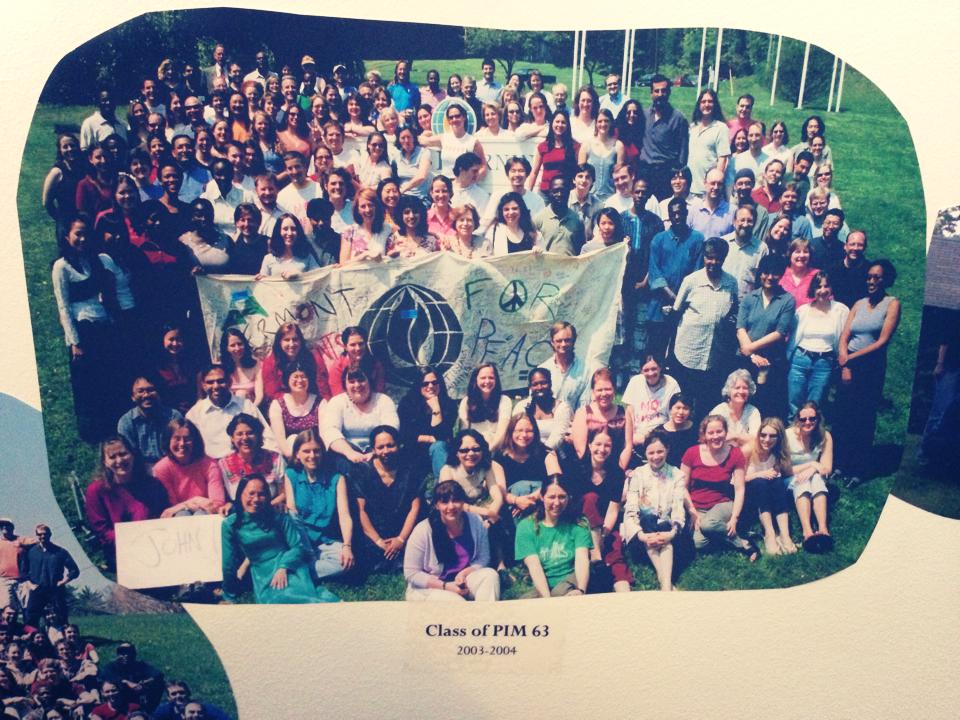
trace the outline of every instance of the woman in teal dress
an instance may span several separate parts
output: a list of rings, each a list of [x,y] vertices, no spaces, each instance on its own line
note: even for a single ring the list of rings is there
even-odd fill
[[[339,599],[324,588],[315,585],[310,572],[310,554],[302,541],[302,536],[293,519],[285,514],[278,514],[271,508],[269,488],[262,475],[254,474],[242,478],[237,490],[237,502],[222,525],[222,557],[224,580],[224,598],[234,600],[236,570],[245,558],[249,559],[254,595],[257,603],[303,603],[334,602]]]

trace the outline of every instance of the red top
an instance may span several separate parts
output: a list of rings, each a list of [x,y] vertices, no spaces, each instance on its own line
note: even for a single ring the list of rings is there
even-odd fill
[[[720,503],[732,501],[734,496],[734,488],[732,482],[733,473],[737,469],[744,470],[746,462],[742,453],[737,447],[731,447],[726,459],[719,465],[705,465],[701,457],[701,444],[688,448],[682,458],[682,464],[690,468],[690,477],[688,487],[693,504],[699,510],[708,510]]]
[[[115,539],[114,527],[116,523],[145,520],[157,518],[168,505],[168,497],[165,489],[158,481],[148,476],[138,482],[125,485],[107,486],[102,479],[94,480],[88,487],[85,494],[85,511],[87,523],[102,543],[113,546]]]
[[[264,397],[270,399],[275,399],[285,392],[282,373],[277,366],[275,357],[272,352],[263,360],[261,372],[262,373]],[[311,354],[316,365],[316,380],[317,390],[321,397],[328,400],[332,397],[326,364],[318,350],[312,349]]]
[[[765,208],[769,213],[774,214],[780,212],[781,208],[781,204],[779,199],[771,199],[765,188],[757,188],[751,193],[751,198],[759,205]]]
[[[560,175],[565,171],[572,171],[576,166],[580,147],[579,143],[573,142],[573,157],[568,157],[565,149],[553,147],[548,149],[547,142],[545,141],[538,144],[537,151],[542,158],[542,169],[540,187],[541,191],[548,191],[552,179]]]

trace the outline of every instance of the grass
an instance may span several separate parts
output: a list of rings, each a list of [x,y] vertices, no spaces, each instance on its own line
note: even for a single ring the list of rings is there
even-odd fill
[[[132,642],[138,650],[138,658],[161,670],[167,680],[177,679],[186,681],[195,698],[214,704],[236,718],[237,710],[224,669],[215,651],[192,619],[187,614],[167,614],[163,615],[79,616],[75,618],[85,641],[92,642],[98,650],[102,666],[114,660],[116,646],[125,641]]]
[[[818,113],[826,117],[827,137],[837,163],[837,187],[851,225],[868,230],[870,258],[889,257],[901,273],[893,293],[904,301],[902,322],[890,349],[885,395],[888,401],[880,417],[877,442],[897,454],[906,430],[920,325],[920,301],[924,267],[922,262],[925,231],[925,212],[916,157],[907,124],[881,92],[854,69],[848,68],[844,94],[844,112],[827,114],[814,103],[800,111],[783,98],[770,108],[768,88],[749,78],[737,80],[732,95],[726,82],[720,86],[721,103],[729,114],[736,93],[751,92],[758,98],[755,115],[769,123],[782,118],[795,136],[805,116]],[[56,253],[52,225],[39,203],[40,186],[53,158],[55,123],[79,123],[91,108],[42,105],[37,108],[25,149],[18,192],[20,219],[52,482],[55,494],[69,519],[76,521],[67,479],[73,470],[86,481],[95,465],[95,451],[76,437],[66,358],[51,287],[49,267]],[[896,464],[891,464],[887,474],[839,498],[832,510],[831,525],[838,544],[831,555],[763,559],[751,567],[741,557],[728,554],[701,557],[681,575],[678,585],[684,589],[766,588],[792,586],[829,575],[855,562],[866,544],[893,483]],[[397,577],[373,576],[363,588],[329,584],[345,601],[402,598],[403,582]],[[477,74],[480,58],[455,61],[418,59],[414,65],[413,82],[422,83],[428,69],[437,68],[445,79],[450,72]],[[695,88],[674,88],[672,102],[683,114],[689,114],[695,100]],[[950,505],[940,491],[911,490],[901,480],[900,495]],[[537,67],[567,83],[570,69],[520,62],[518,68]],[[656,585],[651,569],[637,567],[638,588],[651,589]],[[380,69],[389,80],[395,61],[370,60],[366,67]],[[512,598],[528,589],[522,582],[506,593]],[[646,104],[646,90],[640,90],[640,98]]]

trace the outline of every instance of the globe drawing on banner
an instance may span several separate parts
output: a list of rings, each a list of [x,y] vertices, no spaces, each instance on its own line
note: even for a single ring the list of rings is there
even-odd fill
[[[432,364],[442,375],[454,364],[460,355],[463,339],[462,327],[453,309],[441,295],[433,290],[416,284],[402,284],[387,291],[367,309],[359,323],[368,331],[370,351],[384,363],[389,383],[410,387],[419,380],[418,367]]]

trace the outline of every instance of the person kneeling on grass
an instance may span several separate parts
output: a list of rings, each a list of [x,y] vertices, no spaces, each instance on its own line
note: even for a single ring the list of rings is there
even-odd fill
[[[624,517],[620,531],[626,546],[641,546],[645,551],[655,571],[662,591],[673,591],[672,576],[674,555],[673,542],[685,521],[685,502],[686,494],[683,474],[676,468],[667,463],[668,448],[665,435],[657,429],[644,439],[643,452],[647,462],[630,473],[624,491],[625,500]]]
[[[552,597],[584,595],[589,582],[590,568],[589,552],[593,545],[589,528],[586,522],[575,514],[576,503],[572,503],[568,490],[563,484],[563,477],[555,475],[544,481],[541,487],[541,504],[534,515],[524,519],[517,527],[515,547],[516,557],[524,561],[535,589],[524,597]]]
[[[456,481],[442,481],[435,487],[433,507],[427,519],[420,522],[411,533],[404,555],[403,569],[407,584],[406,599],[414,601],[438,600],[443,601],[471,600],[488,601],[498,600],[500,595],[500,581],[498,573],[488,566],[490,559],[489,542],[484,522],[478,514],[464,512],[467,497],[463,488]]]

